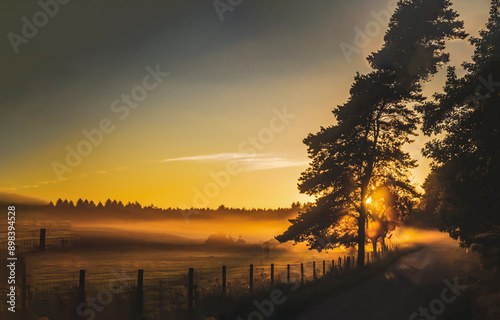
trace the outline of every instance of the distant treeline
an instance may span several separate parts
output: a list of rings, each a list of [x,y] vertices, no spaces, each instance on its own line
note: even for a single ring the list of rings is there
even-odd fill
[[[188,209],[174,208],[161,208],[154,205],[143,205],[138,202],[129,202],[125,204],[121,201],[108,199],[104,203],[100,202],[96,204],[93,200],[80,199],[75,203],[70,200],[58,199],[55,204],[51,201],[45,210],[49,213],[67,214],[76,213],[104,213],[108,216],[138,215],[151,214],[176,217],[197,216],[203,217],[226,216],[251,216],[285,218],[295,214],[308,205],[297,202],[292,203],[290,207],[284,208],[269,209],[259,208],[231,208],[221,205],[216,209],[204,208],[192,208]]]

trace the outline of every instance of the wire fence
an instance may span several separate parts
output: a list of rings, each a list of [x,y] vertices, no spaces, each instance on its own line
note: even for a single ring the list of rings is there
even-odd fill
[[[15,250],[17,254],[23,254],[35,251],[40,251],[54,249],[64,249],[73,247],[79,238],[74,234],[65,231],[53,232],[50,236],[46,236],[45,229],[40,229],[40,236],[36,235],[30,231],[31,235],[15,239]],[[7,236],[2,236],[0,242],[0,257],[6,256],[7,244]]]
[[[22,257],[17,262],[21,281],[16,283],[16,292],[17,310],[22,311],[23,319],[46,317],[51,320],[82,319],[163,319],[180,312],[188,312],[197,308],[204,300],[218,296],[242,296],[281,285],[311,282],[333,272],[337,273],[348,272],[356,267],[354,257],[346,257],[330,261],[313,261],[295,264],[283,264],[209,267],[191,268],[180,274],[150,273],[140,270],[133,272],[92,273],[82,270],[74,273],[70,280],[47,280],[30,283],[26,275],[26,266]],[[396,245],[388,247],[378,255],[367,254],[367,263],[384,258],[387,254],[398,249]],[[1,304],[0,314],[7,312],[8,304]],[[0,289],[0,294],[5,297],[11,288]],[[2,278],[8,276],[6,269],[2,267]],[[5,257],[0,263],[8,263]]]

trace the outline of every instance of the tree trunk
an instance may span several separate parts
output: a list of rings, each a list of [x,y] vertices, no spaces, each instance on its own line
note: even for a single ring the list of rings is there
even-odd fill
[[[376,254],[377,250],[377,244],[378,238],[374,238],[373,240],[372,238],[373,253],[374,254]]]
[[[362,202],[360,208],[359,216],[358,221],[358,248],[357,267],[360,268],[364,267],[365,257],[365,230],[366,210],[365,205],[362,200]]]

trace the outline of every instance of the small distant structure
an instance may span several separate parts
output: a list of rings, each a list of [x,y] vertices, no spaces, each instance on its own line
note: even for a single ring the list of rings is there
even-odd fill
[[[270,254],[270,249],[271,251],[270,245],[267,241],[265,242],[264,243],[264,253],[266,258],[269,258]]]

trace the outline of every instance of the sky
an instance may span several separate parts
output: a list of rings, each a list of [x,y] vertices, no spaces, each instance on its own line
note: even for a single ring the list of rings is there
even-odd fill
[[[306,148],[302,141],[307,135],[334,123],[332,108],[345,102],[356,72],[370,72],[364,57],[381,46],[387,25],[380,17],[393,8],[389,0],[323,1],[199,1],[113,1],[43,0],[38,3],[7,0],[0,4],[0,91],[1,110],[0,125],[0,193],[11,193],[52,201],[62,197],[75,201],[80,197],[104,202],[108,198],[167,207],[252,207],[271,208],[288,206],[295,201],[313,201],[297,191],[298,179],[308,164]],[[454,7],[465,22],[467,32],[475,36],[488,18],[489,0],[454,0]],[[419,152],[428,138],[421,135],[407,149],[421,164],[413,173],[413,182],[422,183],[428,172],[429,163]],[[451,65],[458,66],[472,55],[472,49],[466,41],[450,41]],[[424,89],[429,97],[444,84],[444,73],[440,72]],[[346,55],[342,48],[346,44],[354,46],[357,52]],[[358,37],[359,30],[367,32],[367,36]]]

